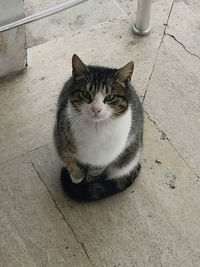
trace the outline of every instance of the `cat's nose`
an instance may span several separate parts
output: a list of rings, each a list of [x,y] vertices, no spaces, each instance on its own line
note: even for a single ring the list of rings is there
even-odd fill
[[[96,115],[101,112],[101,108],[99,107],[92,107],[91,109],[95,115]]]

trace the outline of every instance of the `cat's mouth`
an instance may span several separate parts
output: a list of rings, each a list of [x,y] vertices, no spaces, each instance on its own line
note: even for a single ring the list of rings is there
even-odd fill
[[[88,117],[91,121],[95,122],[99,122],[102,121],[107,120],[109,116],[105,114],[99,114],[95,115],[91,114],[93,115],[89,114]]]

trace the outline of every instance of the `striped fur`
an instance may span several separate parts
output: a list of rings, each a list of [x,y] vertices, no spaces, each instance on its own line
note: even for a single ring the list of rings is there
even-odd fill
[[[133,69],[132,61],[120,69],[116,69],[94,66],[86,66],[77,56],[73,56],[72,64],[73,68],[73,75],[66,83],[60,95],[58,103],[57,117],[54,132],[54,139],[57,150],[66,167],[61,170],[61,179],[64,189],[71,197],[80,201],[86,201],[97,200],[124,190],[130,186],[139,173],[140,167],[140,157],[142,149],[143,129],[143,109],[136,93],[130,82]],[[98,113],[94,113],[97,109]]]

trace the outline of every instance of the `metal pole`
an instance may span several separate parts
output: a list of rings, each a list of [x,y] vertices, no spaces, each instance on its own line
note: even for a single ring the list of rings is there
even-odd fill
[[[150,16],[151,10],[152,0],[138,0],[137,7],[136,22],[133,26],[133,30],[134,34],[142,36],[148,35],[150,32],[150,28],[149,24],[150,20]]]
[[[22,25],[27,24],[34,21],[44,18],[51,15],[70,8],[85,2],[89,0],[72,0],[65,3],[61,4],[43,11],[38,13],[24,18],[14,22],[8,24],[0,27],[0,32],[3,32],[17,27]]]

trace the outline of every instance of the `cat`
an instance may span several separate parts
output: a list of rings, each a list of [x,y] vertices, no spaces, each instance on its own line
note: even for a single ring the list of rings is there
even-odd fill
[[[75,53],[72,58],[72,76],[65,84],[59,96],[54,134],[55,146],[58,154],[65,164],[61,171],[61,181],[64,189],[70,197],[79,201],[89,201],[101,199],[122,191],[131,185],[137,176],[140,170],[140,160],[143,144],[143,109],[140,101],[130,81],[133,73],[134,65],[132,61],[119,69],[110,68],[98,66],[87,66]]]

